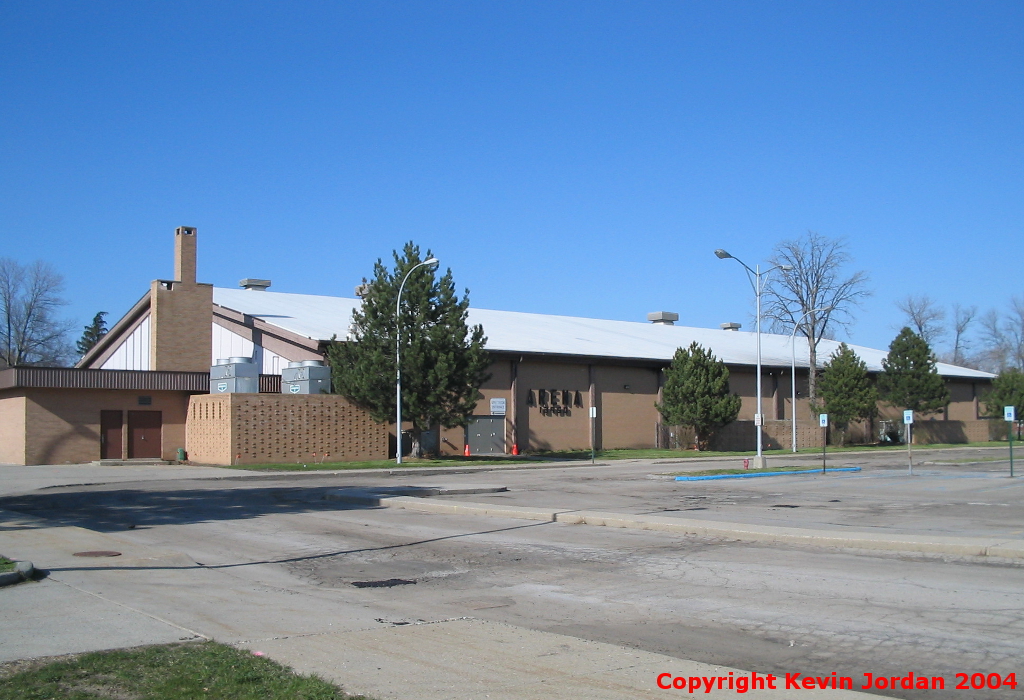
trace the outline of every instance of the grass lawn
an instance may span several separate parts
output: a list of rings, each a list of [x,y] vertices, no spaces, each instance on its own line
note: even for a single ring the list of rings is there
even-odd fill
[[[424,467],[466,467],[523,464],[550,461],[588,461],[592,458],[590,450],[563,450],[532,453],[518,457],[497,458],[490,456],[452,456],[433,459],[421,459],[405,458],[401,466],[395,464],[394,460],[380,460],[351,462],[299,463],[280,463],[221,466],[225,468],[260,471],[307,471],[369,469],[391,469],[400,468],[413,470]],[[602,460],[651,459],[678,460],[724,456],[743,457],[754,455],[755,450],[731,452],[660,449],[619,449],[615,450],[598,450],[594,458]],[[868,451],[868,452],[906,450],[906,445],[865,445],[844,447],[828,446],[828,453]],[[933,449],[975,447],[1007,446],[1006,441],[951,444],[916,445],[914,449]],[[799,450],[798,454],[821,454],[821,445]],[[776,456],[793,453],[784,450],[766,450],[765,455]]]
[[[0,573],[4,573],[8,572],[13,571],[15,565],[13,561],[1,555],[0,556]]]
[[[0,665],[0,700],[39,700],[55,698],[66,700],[118,699],[125,700],[193,700],[200,698],[223,700],[369,700],[364,697],[345,694],[340,688],[319,678],[299,675],[269,659],[214,642],[204,642],[154,646],[85,654],[46,663],[16,662]]]

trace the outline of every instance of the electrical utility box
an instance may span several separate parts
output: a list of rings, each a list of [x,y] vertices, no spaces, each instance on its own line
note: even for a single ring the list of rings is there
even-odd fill
[[[210,369],[210,393],[259,393],[259,369],[251,357],[232,357],[227,359],[219,360]]]
[[[281,392],[288,394],[318,394],[331,392],[331,372],[330,367],[325,366],[322,360],[308,360],[300,362],[290,362],[286,368],[282,369],[282,377]]]

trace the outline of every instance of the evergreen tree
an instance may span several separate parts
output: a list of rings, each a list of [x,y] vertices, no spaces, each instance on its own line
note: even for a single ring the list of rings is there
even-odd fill
[[[882,362],[883,371],[878,375],[878,387],[881,398],[893,406],[923,413],[932,413],[944,409],[950,402],[950,395],[942,378],[936,370],[934,354],[926,341],[906,326],[891,343],[887,357]]]
[[[697,343],[693,342],[688,349],[678,348],[671,364],[665,371],[665,381],[662,393],[662,402],[656,407],[668,424],[694,428],[697,448],[705,451],[716,430],[736,419],[741,406],[740,396],[729,393],[729,371],[725,364]]]
[[[481,326],[467,327],[468,289],[460,301],[457,295],[450,269],[438,280],[432,267],[424,265],[411,274],[403,289],[400,322],[403,421],[411,421],[412,456],[420,456],[420,435],[438,425],[448,428],[467,425],[481,394],[478,389],[488,377],[489,358],[484,348],[486,340]],[[368,284],[361,308],[355,311],[347,341],[333,341],[328,349],[334,390],[370,412],[373,419],[380,423],[393,422],[395,418],[396,350],[396,303],[400,286],[410,270],[432,254],[421,257],[420,248],[409,241],[401,253],[394,252],[394,271],[389,271],[379,259],[374,266],[374,279]]]
[[[1018,420],[1018,427],[1020,420],[1024,419],[1024,372],[1016,368],[1011,368],[1004,371],[992,381],[992,387],[985,400],[986,413],[990,416],[1002,420],[1005,406],[1016,406],[1015,414]]]
[[[76,346],[79,356],[83,356],[97,344],[108,332],[104,317],[108,312],[99,312],[94,317],[91,323],[85,327],[81,338],[77,341]]]
[[[831,424],[840,432],[841,442],[845,442],[846,432],[851,421],[868,419],[875,414],[878,397],[878,393],[869,376],[866,364],[843,342],[824,366],[818,382],[819,397],[825,413],[829,414]]]

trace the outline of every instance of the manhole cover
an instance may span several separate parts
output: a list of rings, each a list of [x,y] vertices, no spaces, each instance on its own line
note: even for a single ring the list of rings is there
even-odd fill
[[[74,553],[74,556],[81,557],[112,557],[121,556],[121,552],[106,550],[97,550],[95,551],[86,551]]]
[[[391,578],[391,579],[372,581],[360,581],[352,582],[352,586],[360,588],[387,587],[392,587],[402,585],[416,584],[415,580],[400,579],[396,578]]]

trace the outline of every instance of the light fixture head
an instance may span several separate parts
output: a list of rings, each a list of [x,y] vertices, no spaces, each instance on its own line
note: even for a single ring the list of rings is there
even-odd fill
[[[426,265],[435,265],[439,262],[437,258],[432,257],[423,262]]]
[[[792,265],[780,265],[779,267],[782,271],[787,272],[791,271],[794,269]]]
[[[721,259],[726,259],[734,257],[726,251],[722,249],[718,249],[714,251],[716,256]]]

